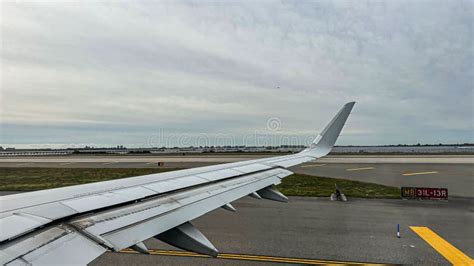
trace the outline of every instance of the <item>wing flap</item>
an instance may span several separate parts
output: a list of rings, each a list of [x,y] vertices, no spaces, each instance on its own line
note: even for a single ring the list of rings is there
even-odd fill
[[[1,236],[0,241],[4,241],[11,238],[24,233],[51,222],[52,220],[41,217],[33,215],[22,213],[17,213],[0,219],[0,227],[2,232]]]
[[[31,265],[85,265],[99,256],[106,251],[106,249],[94,242],[76,232],[73,232],[54,240],[54,241],[35,250],[22,257],[21,260],[27,262]]]
[[[282,169],[273,169],[268,171],[244,176],[207,185],[149,200],[133,204],[128,207],[122,207],[115,210],[106,211],[71,222],[74,227],[79,228],[85,232],[103,240],[104,243],[111,243],[110,249],[118,250],[123,249],[145,240],[174,227],[178,224],[182,224],[198,217],[212,210],[219,208],[225,204],[233,201],[270,185],[281,183],[279,175],[292,173]]]
[[[70,265],[74,264],[79,265],[85,265],[106,251],[106,249],[93,241],[75,231],[71,228],[55,226],[48,229],[36,232],[30,237],[16,240],[2,248],[0,255],[0,260],[2,264],[11,265]]]

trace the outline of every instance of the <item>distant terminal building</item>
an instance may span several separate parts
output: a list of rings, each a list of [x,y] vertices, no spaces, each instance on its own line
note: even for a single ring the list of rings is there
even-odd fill
[[[63,150],[38,150],[14,149],[10,149],[8,150],[4,150],[0,151],[0,156],[60,156],[69,155],[73,153],[73,151]]]
[[[468,145],[426,145],[398,145],[394,146],[337,146],[332,150],[331,154],[356,154],[354,153],[363,154],[378,154],[382,153],[395,154],[408,154],[406,153],[420,154],[470,154],[474,153],[474,146]]]

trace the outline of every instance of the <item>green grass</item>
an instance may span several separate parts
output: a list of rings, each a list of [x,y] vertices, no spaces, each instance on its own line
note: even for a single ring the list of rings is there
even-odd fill
[[[400,188],[381,185],[377,184],[354,181],[342,179],[338,179],[298,174],[294,174],[283,179],[282,183],[276,187],[283,193],[288,196],[329,197],[335,190],[335,184],[337,184],[344,194],[348,197],[373,198],[400,198]]]
[[[0,190],[7,191],[31,191],[68,186],[116,179],[135,176],[169,171],[178,169],[170,168],[89,168],[0,168]]]
[[[176,170],[172,168],[64,168],[0,168],[0,191],[30,191],[54,188],[129,177]],[[376,184],[345,180],[296,174],[283,178],[283,183],[277,186],[282,193],[289,196],[299,196],[328,197],[335,189],[334,185],[336,182],[343,192],[348,197],[379,198],[400,198],[400,189]]]

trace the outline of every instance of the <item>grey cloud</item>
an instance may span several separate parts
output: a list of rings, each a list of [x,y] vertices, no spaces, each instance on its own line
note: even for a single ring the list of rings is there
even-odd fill
[[[103,142],[112,144],[129,143],[142,144],[154,132],[162,129],[172,133],[181,132],[191,135],[223,133],[242,136],[264,128],[267,118],[279,116],[284,125],[278,134],[305,136],[318,131],[344,102],[354,100],[359,102],[339,144],[373,144],[427,142],[472,142],[473,120],[473,1],[394,1],[242,2],[222,3],[195,1],[170,2],[162,1],[104,2],[86,2],[24,3],[2,2],[2,62],[0,143],[35,143],[42,142],[75,143],[102,142],[92,132],[108,132]]]

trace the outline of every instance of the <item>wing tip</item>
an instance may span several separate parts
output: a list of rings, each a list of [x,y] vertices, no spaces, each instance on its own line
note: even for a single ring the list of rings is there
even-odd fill
[[[356,102],[352,101],[346,103],[332,119],[326,126],[321,133],[317,136],[309,147],[302,152],[311,151],[315,151],[318,146],[319,150],[316,154],[318,158],[329,153],[335,144],[339,136],[341,131],[345,124]]]
[[[349,106],[353,107],[356,103],[356,101],[350,101],[352,102],[348,102],[343,106],[347,107],[345,106]]]

